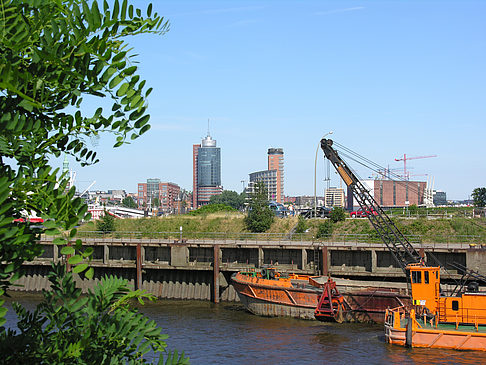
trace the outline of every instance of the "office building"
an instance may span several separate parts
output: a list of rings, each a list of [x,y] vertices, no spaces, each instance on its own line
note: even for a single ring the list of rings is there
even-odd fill
[[[268,148],[268,170],[276,170],[276,190],[274,198],[272,199],[279,203],[284,203],[284,153],[282,148]]]
[[[208,130],[208,135],[202,140],[201,144],[193,145],[193,207],[196,208],[209,203],[211,196],[221,194],[223,189],[221,182],[221,153],[220,148],[216,147],[216,140],[212,139]]]
[[[284,153],[282,148],[268,148],[268,169],[251,173],[249,175],[249,182],[247,190],[246,188],[247,193],[252,193],[254,190],[254,185],[258,182],[262,182],[267,190],[269,201],[275,201],[282,204],[284,201]]]
[[[363,180],[361,182],[374,198],[379,205],[386,208],[399,207],[404,207],[412,205],[423,205],[425,196],[427,183],[418,181],[406,181],[384,180]],[[348,209],[353,209],[359,206],[355,198],[353,200],[352,207],[348,205]]]
[[[166,213],[174,213],[176,210],[176,201],[178,198],[180,191],[180,187],[176,184],[169,182],[161,182],[160,179],[147,179],[147,183],[138,183],[138,192],[137,199],[139,208],[146,207],[144,208],[158,209]]]
[[[325,207],[340,207],[344,208],[345,204],[345,193],[343,188],[331,187],[327,189],[326,188],[325,197]]]
[[[433,204],[436,206],[443,206],[447,205],[447,197],[446,192],[442,191],[438,191],[434,190],[433,193]]]

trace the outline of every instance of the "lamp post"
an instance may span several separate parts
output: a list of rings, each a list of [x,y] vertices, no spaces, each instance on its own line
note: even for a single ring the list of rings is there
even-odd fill
[[[314,216],[317,217],[317,206],[316,187],[316,179],[317,165],[317,161],[318,153],[320,145],[320,141],[327,136],[333,134],[333,131],[331,131],[322,136],[318,143],[317,150],[316,148],[315,162],[314,181]]]

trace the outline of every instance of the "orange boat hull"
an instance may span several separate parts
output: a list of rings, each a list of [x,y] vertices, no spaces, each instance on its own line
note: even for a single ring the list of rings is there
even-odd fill
[[[249,277],[238,272],[232,276],[232,283],[239,296],[241,303],[253,314],[264,316],[286,316],[304,319],[315,319],[314,314],[322,289],[309,285],[308,280],[291,280],[284,281],[264,279],[260,277]],[[356,287],[352,288],[348,285],[339,285],[338,281],[339,290],[342,294],[348,309],[344,314],[344,320],[350,322],[374,322],[383,323],[386,308],[409,303],[409,297],[389,288],[370,288]]]
[[[441,323],[436,325],[421,322],[420,327],[415,319],[412,324],[405,324],[405,320],[399,309],[393,309],[386,312],[385,333],[387,343],[410,347],[437,348],[463,350],[486,351],[486,333],[482,328],[471,325],[459,325],[455,330],[454,325]],[[407,340],[407,328],[409,337]]]

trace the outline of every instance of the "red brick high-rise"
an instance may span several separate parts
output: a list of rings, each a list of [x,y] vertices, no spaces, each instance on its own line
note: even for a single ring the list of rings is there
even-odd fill
[[[284,203],[284,153],[282,148],[268,148],[268,170],[276,170],[277,172],[276,191],[276,195],[273,199],[279,203]]]

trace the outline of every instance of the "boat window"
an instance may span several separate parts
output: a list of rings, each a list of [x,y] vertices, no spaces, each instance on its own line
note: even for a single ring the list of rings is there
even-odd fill
[[[412,283],[421,283],[421,272],[419,271],[412,271]]]
[[[425,284],[429,284],[429,273],[428,271],[424,271],[424,282]]]
[[[453,300],[452,303],[452,310],[457,311],[459,310],[459,304],[457,300]]]

